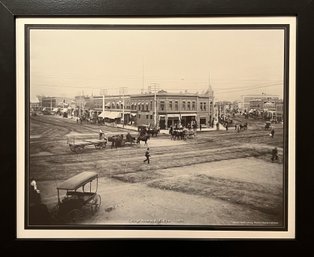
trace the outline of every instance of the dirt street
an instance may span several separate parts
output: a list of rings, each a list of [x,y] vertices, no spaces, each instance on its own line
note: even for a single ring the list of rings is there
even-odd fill
[[[194,139],[172,141],[168,135],[161,135],[148,141],[152,158],[149,165],[143,162],[146,147],[142,141],[140,145],[129,145],[116,149],[110,149],[110,145],[100,151],[91,146],[87,148],[80,154],[72,153],[67,143],[68,136],[76,136],[85,139],[97,139],[100,127],[107,137],[114,134],[126,134],[128,130],[111,126],[101,126],[89,124],[77,124],[75,120],[53,116],[37,116],[30,119],[30,176],[37,179],[43,201],[50,210],[57,204],[56,186],[66,179],[83,171],[97,171],[100,177],[98,191],[103,201],[97,214],[91,215],[87,212],[79,222],[89,224],[174,224],[187,225],[191,224],[210,225],[252,225],[256,226],[281,225],[283,221],[282,215],[283,203],[283,184],[284,178],[282,160],[283,134],[282,125],[276,123],[274,139],[270,137],[268,131],[263,130],[263,123],[248,120],[249,130],[238,133],[233,129],[216,131],[199,132]],[[271,162],[271,150],[275,145],[279,149],[279,161]],[[137,134],[131,130],[131,134]]]

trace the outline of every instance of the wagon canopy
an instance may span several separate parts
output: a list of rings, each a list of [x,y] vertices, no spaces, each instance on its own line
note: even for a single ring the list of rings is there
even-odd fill
[[[75,190],[91,181],[97,177],[98,177],[98,174],[95,172],[83,172],[81,173],[76,175],[70,178],[65,181],[59,186],[58,185],[57,189],[70,190]]]

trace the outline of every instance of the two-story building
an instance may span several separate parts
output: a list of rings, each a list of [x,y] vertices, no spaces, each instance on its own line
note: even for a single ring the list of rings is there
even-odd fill
[[[213,92],[210,87],[205,94],[196,94],[184,92],[185,93],[169,93],[163,90],[159,91],[155,93],[149,92],[141,94],[126,95],[96,96],[92,96],[84,99],[84,108],[91,112],[95,112],[102,117],[113,120],[118,123],[123,122],[126,124],[140,125],[144,124],[153,126],[156,125],[163,129],[168,129],[169,127],[181,123],[184,127],[194,121],[198,124],[207,125],[211,122],[214,116]]]
[[[208,125],[214,116],[213,101],[213,95],[212,91],[206,94],[180,93],[169,93],[165,91],[160,91],[155,94],[150,93],[135,95],[131,95],[131,113],[136,114],[136,121],[137,125],[142,124],[149,124],[153,125],[157,124],[161,129],[167,129],[170,127],[180,123],[184,126],[190,125],[192,121],[196,121],[197,124]]]

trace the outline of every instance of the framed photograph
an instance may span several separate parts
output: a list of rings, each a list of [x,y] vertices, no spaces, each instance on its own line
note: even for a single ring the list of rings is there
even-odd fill
[[[18,142],[17,185],[18,237],[79,238],[129,237],[134,238],[158,237],[177,238],[295,238],[295,158],[295,69],[296,21],[295,17],[239,18],[146,18],[48,19],[17,18],[16,23],[17,49],[17,112]]]
[[[307,133],[300,133],[303,121],[308,121],[311,99],[307,86],[312,84],[313,36],[313,4],[307,0],[283,2],[254,0],[220,1],[140,1],[50,1],[0,0],[0,54],[1,98],[0,105],[2,142],[0,147],[6,211],[3,212],[3,227],[11,229],[3,233],[8,239],[5,243],[8,249],[15,250],[24,243],[44,241],[40,247],[58,251],[56,240],[105,241],[128,239],[144,241],[157,240],[183,241],[182,252],[188,253],[186,241],[197,243],[218,241],[215,254],[227,249],[221,240],[233,249],[244,246],[247,252],[257,254],[254,242],[259,246],[261,254],[269,254],[270,248],[280,241],[280,254],[305,249],[311,234],[312,216],[308,209],[312,189],[311,148]],[[83,243],[74,247],[83,248]]]

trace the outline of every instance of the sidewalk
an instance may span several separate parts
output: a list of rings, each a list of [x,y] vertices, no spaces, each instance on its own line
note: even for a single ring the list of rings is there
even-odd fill
[[[201,131],[198,127],[196,130],[196,132],[203,132],[214,131],[217,129],[215,128],[202,128]],[[164,129],[159,131],[161,132],[159,133],[164,134],[169,134],[169,130]]]

